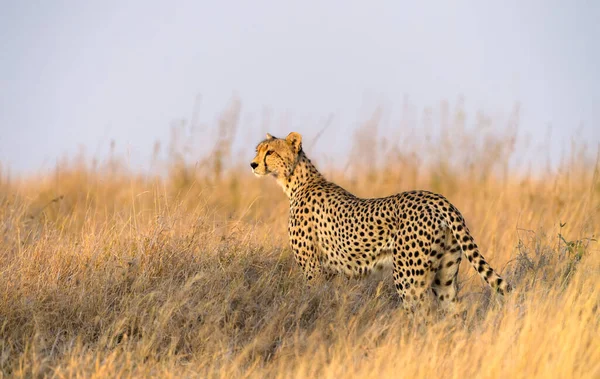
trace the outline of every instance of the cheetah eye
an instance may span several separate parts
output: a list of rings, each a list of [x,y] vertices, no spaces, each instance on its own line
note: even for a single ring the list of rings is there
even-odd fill
[[[273,152],[274,151],[270,150],[268,151],[267,151],[265,155],[268,156],[272,154]]]

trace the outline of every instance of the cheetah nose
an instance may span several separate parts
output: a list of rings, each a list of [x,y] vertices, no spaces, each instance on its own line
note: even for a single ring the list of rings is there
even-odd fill
[[[254,162],[253,162],[249,165],[253,168],[251,169],[255,169],[258,165],[258,163]]]

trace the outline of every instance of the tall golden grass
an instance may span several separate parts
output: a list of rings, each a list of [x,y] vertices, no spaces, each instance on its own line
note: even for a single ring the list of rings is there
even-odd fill
[[[457,110],[434,138],[420,140],[400,135],[384,139],[376,115],[355,131],[354,145],[346,165],[330,166],[311,156],[327,177],[361,196],[379,196],[414,189],[427,189],[442,193],[461,210],[488,261],[516,288],[503,301],[492,294],[466,262],[459,273],[463,314],[458,319],[432,314],[404,314],[389,279],[351,280],[341,277],[307,286],[286,244],[287,200],[273,180],[255,180],[248,167],[254,144],[264,136],[257,132],[244,161],[236,158],[232,148],[239,117],[239,103],[222,115],[218,127],[202,135],[214,143],[214,149],[191,165],[179,145],[171,145],[169,159],[152,173],[141,175],[127,169],[126,160],[115,155],[97,164],[81,159],[61,163],[52,172],[17,178],[0,174],[0,368],[2,376],[171,377],[424,377],[600,378],[600,259],[596,240],[600,232],[600,186],[598,158],[576,145],[573,154],[556,167],[527,174],[514,168],[517,120],[499,128],[481,114],[476,119],[476,127],[467,129],[464,112]],[[327,130],[319,144],[343,131]],[[311,155],[311,136],[305,133],[305,150]]]

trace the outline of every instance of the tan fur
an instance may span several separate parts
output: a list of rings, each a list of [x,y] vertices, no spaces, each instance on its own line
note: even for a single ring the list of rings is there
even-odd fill
[[[459,211],[442,195],[426,191],[409,191],[383,198],[360,199],[323,177],[303,152],[301,134],[292,132],[284,140],[269,135],[256,147],[256,155],[251,164],[254,174],[258,176],[273,175],[289,198],[290,206],[288,230],[290,242],[296,261],[302,269],[307,279],[311,280],[318,272],[341,273],[352,277],[363,276],[392,264],[396,289],[406,308],[410,308],[421,303],[427,290],[431,289],[443,308],[451,307],[457,300],[457,287],[456,280],[459,266],[463,253],[486,283],[503,295],[511,288],[489,265],[480,253]]]

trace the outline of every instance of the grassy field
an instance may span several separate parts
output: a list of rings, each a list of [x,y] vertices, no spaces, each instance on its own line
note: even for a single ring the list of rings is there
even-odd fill
[[[327,158],[311,155],[311,137],[305,134],[305,150],[326,176],[361,196],[380,196],[413,189],[429,189],[443,194],[461,210],[485,257],[516,289],[503,300],[492,294],[465,260],[459,273],[462,317],[455,319],[438,315],[404,314],[388,278],[359,281],[338,277],[308,288],[287,246],[287,199],[272,179],[256,180],[248,167],[255,143],[264,137],[258,131],[244,159],[236,159],[231,146],[235,129],[225,121],[209,133],[216,147],[194,165],[173,151],[160,166],[161,174],[135,174],[126,168],[126,160],[115,155],[105,161],[93,163],[84,159],[63,162],[52,172],[20,178],[0,173],[0,376],[173,377],[424,377],[600,378],[600,257],[597,239],[600,233],[600,174],[596,154],[574,146],[575,153],[551,170],[536,170],[533,174],[513,168],[514,133],[492,133],[490,129],[462,131],[453,123],[436,139],[417,141],[410,138],[383,141],[373,120],[355,131],[353,152],[345,167],[329,165]],[[328,130],[317,145],[336,135],[336,131]]]

